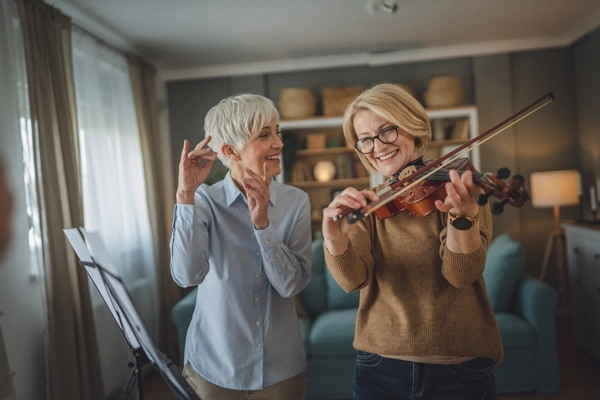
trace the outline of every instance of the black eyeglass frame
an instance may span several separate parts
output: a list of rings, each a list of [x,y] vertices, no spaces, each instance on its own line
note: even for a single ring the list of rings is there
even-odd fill
[[[375,147],[375,139],[377,139],[384,144],[390,144],[394,142],[398,139],[399,134],[398,129],[400,127],[391,125],[385,127],[380,130],[378,134],[373,137],[366,137],[359,140],[352,146],[363,154],[369,154],[373,152]],[[381,134],[389,132],[390,129],[392,129],[397,133],[393,139],[394,140],[386,141],[382,140],[380,136]],[[371,150],[367,152],[362,151],[360,148],[362,143],[367,143],[366,140],[370,140],[372,142],[373,146]]]

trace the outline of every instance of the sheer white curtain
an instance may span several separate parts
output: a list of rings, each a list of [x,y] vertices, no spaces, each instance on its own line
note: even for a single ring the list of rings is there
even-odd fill
[[[141,148],[127,61],[124,55],[108,47],[83,31],[73,28],[72,37],[74,70],[79,132],[82,158],[81,162],[85,228],[100,234],[114,263],[119,270],[135,304],[155,341],[157,337],[156,277],[153,246],[148,213]],[[92,289],[103,376],[109,393],[113,373],[115,382],[119,380],[114,368],[108,366],[108,352],[116,351],[111,346],[112,340],[108,339],[103,318],[111,319],[96,291]],[[124,354],[129,361],[131,354]],[[113,384],[118,387],[118,381]]]

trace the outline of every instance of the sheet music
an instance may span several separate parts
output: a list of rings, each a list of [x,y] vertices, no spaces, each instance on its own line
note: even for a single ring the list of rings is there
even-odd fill
[[[111,295],[108,290],[98,269],[92,266],[84,265],[87,272],[104,301],[124,335],[130,347],[135,348],[139,348],[140,344],[131,328],[128,324],[122,324],[121,320],[123,318],[117,310]],[[81,262],[94,263],[94,259],[91,253],[83,239],[82,234],[77,228],[63,230]]]
[[[200,400],[193,390],[182,376],[178,368],[163,354],[156,349],[154,343],[132,301],[126,288],[121,279],[117,269],[112,262],[102,239],[97,233],[89,232],[82,228],[64,229],[65,234],[79,258],[82,262],[91,263],[99,267],[84,265],[88,274],[94,283],[132,348],[139,348],[143,350],[147,358],[159,371],[168,384],[184,399]]]
[[[153,343],[153,341],[138,313],[125,287],[121,281],[110,275],[104,275],[113,290],[121,305],[129,323],[134,331],[137,338],[142,344],[142,348],[146,351],[146,355],[150,361],[156,364],[162,363],[162,359],[158,355]],[[88,232],[82,229],[82,232],[86,240],[88,247],[93,253],[94,258],[98,264],[102,266],[108,265],[107,270],[116,272],[116,269],[112,263],[102,240],[97,233]],[[118,277],[117,273],[113,275]]]

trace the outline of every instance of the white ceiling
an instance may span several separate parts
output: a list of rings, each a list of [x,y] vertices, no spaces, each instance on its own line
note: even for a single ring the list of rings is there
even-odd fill
[[[75,23],[120,48],[140,54],[155,64],[166,79],[231,75],[353,65],[374,65],[555,47],[569,45],[600,25],[600,0],[398,0],[398,10],[394,14],[383,12],[369,14],[364,0],[54,0],[45,0],[72,17]]]

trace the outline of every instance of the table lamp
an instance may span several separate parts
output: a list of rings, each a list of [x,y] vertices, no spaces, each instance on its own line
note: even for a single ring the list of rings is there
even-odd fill
[[[554,249],[556,249],[557,261],[557,265],[559,272],[559,289],[563,310],[566,311],[568,305],[565,263],[565,242],[564,231],[560,226],[560,207],[578,205],[580,201],[581,185],[581,180],[579,171],[575,170],[560,170],[558,171],[536,172],[531,174],[531,197],[532,205],[537,208],[553,207],[554,211],[554,230],[549,233],[540,276],[541,281],[545,279],[546,274],[550,257]]]
[[[336,170],[335,165],[330,161],[320,161],[316,163],[313,172],[314,176],[316,180],[322,182],[326,182],[334,178]]]

